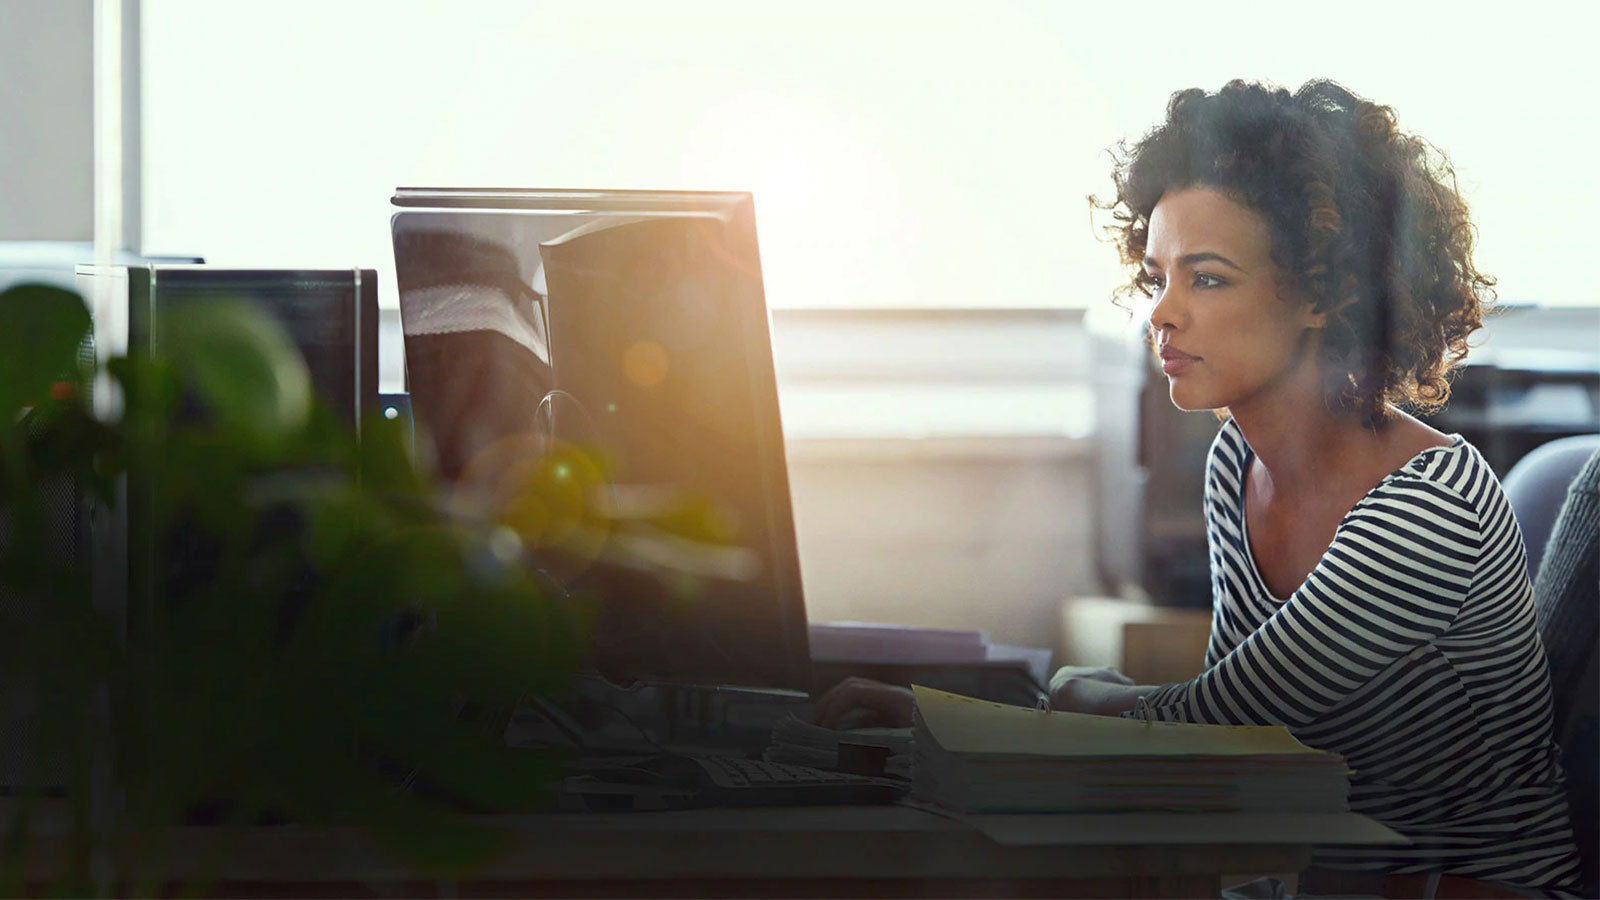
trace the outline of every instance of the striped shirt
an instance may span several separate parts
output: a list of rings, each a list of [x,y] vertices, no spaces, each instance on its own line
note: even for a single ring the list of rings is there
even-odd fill
[[[1413,840],[1410,846],[1318,847],[1316,865],[1407,873],[1434,871],[1559,892],[1574,888],[1578,868],[1557,750],[1552,739],[1552,697],[1544,653],[1536,632],[1521,534],[1496,478],[1478,452],[1457,435],[1450,446],[1426,449],[1381,481],[1343,518],[1325,555],[1290,599],[1272,597],[1252,557],[1244,517],[1244,484],[1253,456],[1235,422],[1228,420],[1211,447],[1205,490],[1214,612],[1205,672],[1189,682],[1164,685],[1141,699],[1132,717],[1202,723],[1283,725],[1306,745],[1341,754],[1352,767],[1350,806]]]

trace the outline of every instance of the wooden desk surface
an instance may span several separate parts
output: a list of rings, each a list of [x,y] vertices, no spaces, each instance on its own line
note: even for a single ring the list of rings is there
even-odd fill
[[[1223,876],[1297,872],[1309,862],[1309,843],[1205,843],[1206,828],[1185,831],[1183,840],[1146,843],[1106,843],[1100,817],[1086,816],[1082,838],[1030,846],[1003,845],[963,822],[908,806],[717,809],[608,815],[576,814],[483,817],[477,820],[509,829],[512,846],[503,856],[459,881],[444,883],[398,864],[355,828],[291,826],[243,828],[219,859],[219,829],[179,828],[168,830],[164,852],[150,845],[168,882],[188,881],[207,858],[221,863],[207,872],[220,896],[440,896],[440,889],[462,895],[707,896],[1216,896]],[[51,857],[48,837],[29,855]]]
[[[473,880],[538,880],[718,878],[1031,878],[1219,875],[1225,872],[1298,871],[1309,859],[1306,844],[1216,844],[1003,846],[961,822],[907,806],[722,809],[604,815],[584,814],[491,817],[480,820],[509,828],[514,838],[510,852],[473,875]],[[247,829],[220,874],[223,878],[276,881],[383,881],[408,873],[353,829],[285,827]],[[217,835],[209,829],[176,829],[173,861],[196,860]]]

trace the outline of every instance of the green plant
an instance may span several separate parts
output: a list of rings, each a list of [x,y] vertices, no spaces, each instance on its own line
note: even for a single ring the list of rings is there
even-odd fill
[[[379,417],[364,423],[359,437],[315,400],[304,364],[274,320],[247,304],[223,298],[173,309],[164,321],[159,353],[130,353],[105,367],[123,398],[121,417],[103,423],[90,414],[78,352],[91,323],[83,301],[71,292],[32,284],[0,293],[0,592],[0,680],[35,688],[42,700],[32,784],[59,770],[74,818],[72,849],[55,878],[69,894],[109,889],[92,864],[97,855],[113,860],[116,881],[151,887],[167,877],[145,861],[160,859],[162,830],[206,810],[234,831],[268,816],[356,825],[422,874],[465,875],[504,846],[504,834],[461,818],[456,809],[522,808],[535,803],[558,766],[550,756],[507,749],[493,729],[462,711],[508,708],[527,692],[559,692],[584,658],[584,608],[551,593],[522,563],[523,539],[498,522],[465,520],[447,507],[407,457],[398,426]],[[66,479],[82,485],[102,504],[113,504],[121,478],[145,510],[129,542],[150,541],[157,564],[134,582],[156,585],[97,608],[89,572],[48,551],[46,490]],[[0,893],[20,891],[27,873],[28,812],[40,802],[37,790],[25,793],[0,850]],[[169,580],[159,562],[164,542],[197,535],[212,563],[204,572]],[[119,809],[109,821],[93,813],[108,787]],[[407,776],[420,776],[435,793],[401,790]]]

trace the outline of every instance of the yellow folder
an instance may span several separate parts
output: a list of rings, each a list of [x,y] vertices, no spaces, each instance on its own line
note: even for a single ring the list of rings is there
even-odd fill
[[[981,700],[917,685],[913,687],[917,712],[929,733],[945,751],[963,756],[1018,757],[1065,759],[1094,757],[1265,756],[1326,755],[1299,742],[1282,726],[1237,726],[1155,722],[1055,711],[1044,711]]]

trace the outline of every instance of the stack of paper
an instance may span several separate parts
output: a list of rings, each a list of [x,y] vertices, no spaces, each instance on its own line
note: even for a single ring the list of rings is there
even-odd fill
[[[820,663],[848,663],[882,665],[936,665],[945,666],[1007,662],[1020,663],[1039,686],[1048,684],[1052,650],[991,643],[987,632],[880,623],[846,621],[809,624],[809,648],[813,660]]]
[[[904,778],[911,777],[912,743],[911,728],[865,728],[840,731],[809,723],[791,714],[774,725],[771,745],[763,752],[763,758],[770,762],[809,766],[816,768],[833,769],[838,767],[840,743],[846,743],[885,748],[888,754],[884,764],[884,774]]]
[[[888,663],[951,663],[984,661],[987,657],[988,636],[985,632],[866,622],[835,622],[831,623],[812,623],[808,628],[809,647],[813,660]]]
[[[917,686],[912,797],[965,813],[1010,812],[1118,812],[1164,810],[1220,812],[1301,812],[1336,813],[1348,811],[1348,768],[1341,756],[1308,748],[1277,726],[1225,726],[1151,722],[1008,706]]]

